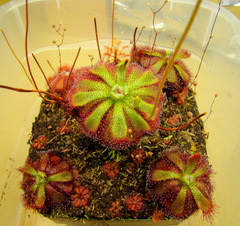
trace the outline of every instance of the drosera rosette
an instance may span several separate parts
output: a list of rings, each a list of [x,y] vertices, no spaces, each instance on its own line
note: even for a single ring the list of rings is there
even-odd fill
[[[24,192],[23,199],[25,206],[41,211],[56,204],[60,204],[66,201],[73,189],[78,177],[78,171],[69,163],[61,158],[57,156],[51,151],[45,152],[38,152],[38,159],[33,160],[28,157],[24,166],[18,169],[23,173],[23,179],[21,183],[21,187]]]
[[[32,147],[39,150],[44,148],[47,144],[47,137],[43,135],[42,135],[38,137],[33,140],[31,146],[32,144]]]
[[[188,51],[181,49],[177,54],[175,59],[173,63],[173,66],[167,76],[166,81],[164,85],[164,89],[166,93],[171,95],[177,99],[177,103],[182,104],[184,103],[187,96],[190,82],[192,76],[191,73],[183,61],[183,59],[189,58],[191,54]],[[160,49],[147,46],[145,47],[136,47],[132,48],[131,55],[131,61],[139,63],[143,67],[152,69],[154,73],[161,75],[164,73],[165,69],[171,58],[173,53],[170,50]]]
[[[81,186],[76,186],[73,191],[74,191],[72,195],[71,193],[72,204],[75,208],[79,208],[85,206],[89,203],[91,195],[91,193],[89,189]]]
[[[63,98],[63,101],[61,101],[61,104],[69,111],[73,110],[69,107],[68,103],[69,101],[69,95],[67,94],[71,93],[71,90],[76,88],[77,85],[83,75],[88,72],[88,66],[76,69],[74,69],[67,65],[63,65],[65,66],[60,67],[56,73],[48,79],[49,91],[50,93],[62,98]]]
[[[153,210],[152,219],[154,223],[156,223],[165,219],[164,216],[164,212],[160,210],[156,209]]]
[[[112,202],[108,210],[112,216],[119,216],[123,208],[122,204],[121,206],[121,201],[119,200],[115,200],[117,201]]]
[[[103,165],[103,173],[109,177],[109,178],[113,179],[117,177],[120,171],[119,166],[119,164],[115,161],[111,162],[108,162]]]
[[[125,203],[128,209],[129,210],[133,212],[136,212],[137,213],[143,210],[144,206],[144,200],[142,196],[140,195],[133,195],[125,198]]]
[[[63,97],[65,92],[67,91],[66,88],[67,90],[66,84],[67,86],[67,80],[69,76],[69,74],[71,70],[70,66],[66,65],[65,65],[61,67],[60,67],[56,73],[48,79],[49,88],[50,92],[51,92],[62,97]],[[72,77],[74,77],[73,75]]]
[[[164,98],[162,94],[158,107],[153,117],[149,119],[151,113],[154,105],[155,98],[160,80],[160,77],[156,75],[150,70],[143,67],[135,63],[130,63],[126,60],[122,61],[118,64],[105,62],[101,60],[87,70],[90,70],[82,76],[78,84],[76,89],[72,89],[69,100],[69,104],[73,110],[73,113],[80,125],[81,130],[87,135],[97,140],[105,146],[112,148],[116,150],[121,149],[125,149],[137,143],[142,136],[154,132],[159,128],[161,111]]]
[[[211,220],[215,207],[212,196],[213,188],[210,178],[213,172],[207,161],[207,157],[199,153],[191,154],[190,152],[184,151],[177,147],[163,152],[160,158],[151,165],[147,173],[147,185],[150,191],[150,195],[155,203],[163,205],[163,210],[166,216],[176,219],[185,219],[192,215],[195,211],[201,210],[205,218]]]

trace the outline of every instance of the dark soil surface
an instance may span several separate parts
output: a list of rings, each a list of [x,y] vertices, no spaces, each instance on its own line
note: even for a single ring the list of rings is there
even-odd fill
[[[44,216],[80,219],[97,219],[101,220],[116,219],[146,219],[151,218],[154,209],[159,208],[149,199],[148,192],[146,185],[146,172],[152,162],[160,157],[162,151],[177,146],[194,153],[197,152],[206,153],[205,135],[202,120],[199,119],[183,129],[173,131],[169,131],[161,129],[154,134],[143,137],[138,144],[138,145],[130,149],[119,151],[112,150],[102,146],[97,142],[87,137],[80,133],[77,121],[66,112],[57,104],[48,104],[43,102],[38,116],[33,124],[32,132],[32,136],[29,142],[32,144],[33,140],[41,136],[47,136],[47,144],[39,150],[31,146],[29,154],[29,158],[37,158],[36,152],[52,150],[58,155],[66,159],[70,162],[75,165],[79,172],[79,184],[84,187],[88,188],[91,192],[91,197],[89,203],[85,206],[78,208],[73,207],[70,201],[63,204],[54,206],[42,212]],[[195,98],[190,90],[186,103],[182,105],[176,104],[172,98],[168,97],[164,105],[161,123],[161,127],[178,127],[186,124],[199,114]],[[126,205],[125,199],[132,196],[142,196],[144,206],[141,211],[135,212],[128,209]],[[109,162],[117,162],[119,166],[119,172],[116,178],[109,178],[103,171],[104,164]],[[142,149],[145,155],[143,159],[136,159],[133,154],[135,149]],[[110,211],[111,204],[117,201],[116,200],[120,201],[119,207],[119,212]]]

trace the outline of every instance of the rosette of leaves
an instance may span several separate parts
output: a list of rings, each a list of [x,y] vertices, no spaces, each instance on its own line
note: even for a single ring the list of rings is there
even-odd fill
[[[58,69],[58,72],[48,79],[49,90],[50,92],[51,93],[64,99],[64,101],[66,102],[62,103],[65,107],[69,107],[67,103],[69,98],[68,94],[71,93],[71,89],[75,89],[75,87],[78,83],[82,75],[87,72],[87,68],[89,67],[84,67],[77,69],[73,69],[72,71],[70,66],[66,65]],[[73,109],[67,109],[71,111]]]
[[[163,212],[169,217],[177,219],[186,219],[196,211],[200,209],[206,218],[211,218],[214,208],[214,204],[212,198],[213,187],[210,180],[210,177],[213,172],[208,163],[206,157],[201,154],[192,154],[179,150],[177,147],[176,149],[165,151],[162,155],[150,168],[147,173],[147,183],[150,190],[150,195],[155,202],[163,205]]]
[[[57,156],[53,155],[52,152],[44,152],[38,154],[39,158],[34,161],[28,158],[24,166],[19,169],[23,174],[23,179],[21,183],[21,187],[24,191],[23,201],[26,206],[36,209],[40,211],[48,206],[61,203],[65,201],[66,197],[69,195],[73,188],[75,180],[77,176],[77,171],[66,161]]]
[[[159,128],[161,109],[163,98],[159,101],[158,108],[152,119],[148,119],[153,109],[155,99],[160,78],[150,70],[145,69],[137,64],[126,61],[122,61],[118,64],[101,61],[89,69],[89,74],[85,73],[82,77],[75,92],[72,95],[72,104],[77,112],[77,118],[80,123],[80,127],[85,134],[99,141],[104,145],[116,149],[122,149],[136,144],[142,135],[152,132]]]
[[[190,57],[190,53],[185,50],[180,50],[175,59],[173,66],[168,75],[164,87],[165,91],[175,97],[179,97],[185,99],[187,95],[188,90],[188,86],[191,78],[191,73],[181,59],[186,59]],[[148,47],[139,47],[132,50],[131,61],[136,62],[146,68],[151,68],[154,72],[162,75],[171,57],[172,53],[171,51],[160,49],[152,49]]]

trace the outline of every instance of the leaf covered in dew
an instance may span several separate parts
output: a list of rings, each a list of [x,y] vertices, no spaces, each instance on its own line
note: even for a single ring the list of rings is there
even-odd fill
[[[72,98],[73,108],[78,108],[80,127],[85,134],[99,141],[104,145],[116,149],[124,149],[137,143],[141,136],[145,134],[151,133],[157,130],[160,122],[161,109],[163,98],[160,100],[157,110],[152,121],[149,117],[153,109],[155,95],[156,97],[159,81],[159,77],[155,75],[151,70],[147,70],[135,63],[129,63],[125,60],[118,63],[119,64],[101,61],[89,68],[88,72],[79,81],[77,87],[72,94]]]
[[[192,76],[191,73],[182,60],[186,59],[190,57],[190,53],[185,50],[180,50],[175,59],[173,63],[173,66],[170,71],[167,77],[166,81],[164,85],[164,89],[166,93],[175,97],[183,96],[182,92],[189,88],[190,81]],[[162,76],[171,58],[173,53],[169,51],[161,49],[148,47],[143,47],[139,46],[132,49],[131,53],[131,62],[135,62],[139,64],[145,68],[150,69],[156,74]],[[184,100],[186,97],[184,95]],[[181,101],[176,101],[179,103]]]
[[[172,149],[164,151],[159,159],[151,165],[147,173],[147,183],[150,190],[151,197],[155,202],[160,203],[164,206],[164,213],[168,216],[177,219],[185,219],[200,209],[206,217],[211,216],[214,210],[214,204],[212,196],[213,187],[210,180],[210,177],[213,172],[210,167],[205,156],[199,153],[193,154],[182,150],[177,147]]]
[[[29,157],[24,166],[19,169],[23,174],[23,179],[21,183],[21,186],[24,191],[24,201],[25,205],[34,209],[38,209],[40,211],[52,203],[61,203],[65,200],[67,195],[72,191],[75,178],[76,178],[76,173],[72,165],[71,165],[66,161],[55,155],[50,151],[46,152],[38,153],[38,158],[33,162]]]

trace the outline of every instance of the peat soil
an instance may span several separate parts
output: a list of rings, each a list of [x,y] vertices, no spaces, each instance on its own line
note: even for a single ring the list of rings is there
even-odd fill
[[[206,154],[206,136],[202,120],[199,119],[183,129],[171,131],[161,129],[153,134],[144,136],[136,146],[122,151],[116,151],[102,146],[96,141],[83,135],[79,130],[78,122],[73,118],[57,104],[48,104],[42,101],[40,112],[36,118],[32,128],[32,135],[29,141],[30,144],[29,157],[33,159],[38,158],[37,152],[51,150],[61,157],[66,159],[76,167],[79,172],[79,185],[88,188],[92,194],[89,203],[85,206],[78,208],[73,207],[71,200],[60,205],[56,205],[41,212],[44,216],[62,218],[107,220],[112,219],[149,219],[153,215],[153,211],[157,209],[161,209],[161,206],[157,206],[149,197],[146,185],[146,173],[150,165],[161,156],[162,151],[178,146],[185,150],[195,153],[199,153]],[[175,102],[172,97],[167,97],[167,101],[164,104],[161,119],[161,127],[171,128],[181,126],[186,124],[199,114],[197,104],[192,91],[190,90],[189,95],[184,104],[180,105]],[[133,196],[141,196],[143,199],[143,208],[139,211],[131,211],[127,206],[125,201],[127,197]],[[114,178],[109,178],[103,171],[104,163],[117,162],[119,171],[118,175]],[[41,149],[37,149],[32,146],[33,141],[40,136],[47,136],[47,142]],[[115,210],[111,209],[112,203],[116,203],[117,199],[119,201]],[[140,155],[133,151],[141,149],[143,151]]]

